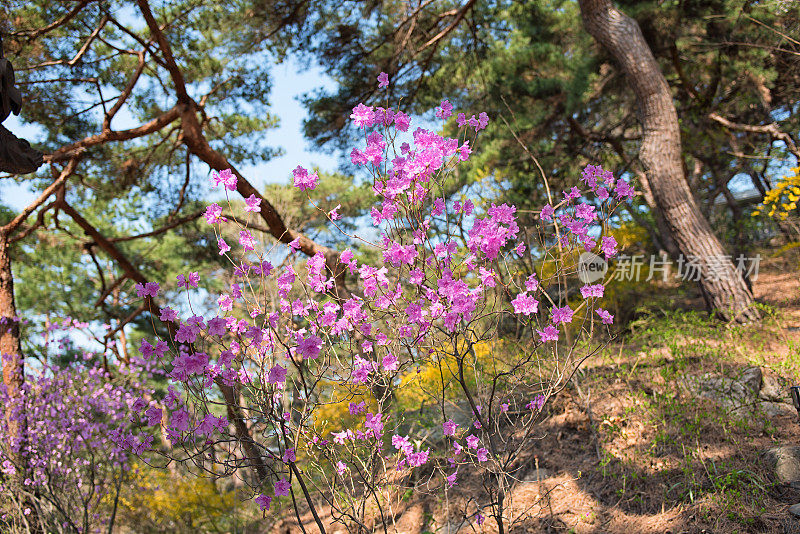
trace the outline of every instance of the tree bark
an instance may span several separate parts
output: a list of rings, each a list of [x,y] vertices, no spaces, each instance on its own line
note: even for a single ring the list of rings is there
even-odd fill
[[[25,475],[25,452],[27,428],[24,407],[23,387],[24,383],[24,358],[21,350],[19,321],[16,312],[11,264],[9,235],[6,228],[0,228],[0,355],[2,355],[3,382],[6,389],[8,402],[5,406],[4,414],[9,434],[11,456],[17,470],[17,477],[21,483]]]
[[[584,27],[619,63],[636,96],[639,118],[644,134],[639,156],[644,166],[654,199],[666,222],[670,234],[684,256],[696,258],[701,267],[700,286],[709,298],[710,304],[725,319],[745,322],[759,319],[759,315],[753,304],[753,297],[741,273],[737,270],[696,203],[685,179],[681,156],[681,142],[678,118],[669,87],[636,21],[616,9],[609,0],[579,0]]]

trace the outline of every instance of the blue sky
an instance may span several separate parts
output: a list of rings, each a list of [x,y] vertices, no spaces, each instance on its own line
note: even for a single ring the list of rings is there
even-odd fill
[[[279,147],[284,150],[285,154],[258,166],[239,166],[242,173],[258,188],[269,182],[288,182],[291,171],[299,164],[307,168],[315,166],[327,171],[334,171],[338,166],[337,157],[315,151],[302,135],[302,123],[307,113],[297,98],[305,93],[321,87],[331,88],[335,83],[318,68],[301,67],[290,59],[281,64],[272,67],[273,85],[271,100],[271,111],[280,118],[280,126],[266,133],[266,141],[270,146]],[[0,180],[0,201],[18,210],[30,203],[38,193],[8,180]],[[12,115],[2,124],[18,136],[28,139],[34,144],[39,134],[37,128],[21,124],[18,118]],[[123,128],[129,126],[116,122],[114,128]]]

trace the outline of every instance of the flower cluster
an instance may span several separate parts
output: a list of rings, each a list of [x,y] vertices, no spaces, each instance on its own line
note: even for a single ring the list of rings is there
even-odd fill
[[[132,431],[136,425],[130,418],[128,412],[136,397],[144,391],[140,384],[156,371],[135,358],[129,365],[116,365],[112,372],[103,365],[100,355],[76,347],[71,333],[85,329],[90,325],[67,318],[47,325],[47,340],[39,349],[45,351],[54,345],[58,355],[73,355],[67,365],[40,364],[26,375],[24,387],[24,404],[15,416],[26,418],[27,431],[23,439],[11,431],[5,418],[0,419],[0,469],[5,476],[15,475],[21,467],[16,461],[21,457],[25,458],[23,486],[56,505],[63,527],[76,531],[83,528],[83,516],[88,523],[99,527],[109,517],[102,509],[117,490],[115,481],[129,466],[129,453],[126,448],[141,453],[152,444],[152,436],[141,435],[134,437]],[[0,385],[0,405],[12,404],[4,385]],[[157,285],[146,284],[140,292],[157,292]],[[129,435],[128,448],[119,444]],[[0,491],[7,491],[1,484]]]
[[[373,265],[351,248],[330,257],[321,251],[303,261],[283,261],[260,253],[251,229],[239,225],[240,257],[222,237],[225,221],[217,204],[210,205],[205,216],[218,234],[219,253],[232,259],[235,283],[217,299],[219,314],[209,318],[194,315],[181,322],[171,307],[159,310],[170,329],[170,342],[142,342],[142,357],[168,367],[171,385],[161,401],[137,400],[132,407],[142,424],[162,427],[173,447],[204,449],[213,443],[241,442],[241,450],[227,449],[228,458],[215,457],[221,476],[233,472],[243,463],[269,474],[254,486],[254,502],[265,512],[276,499],[290,494],[300,473],[294,463],[305,462],[305,477],[316,471],[344,489],[360,478],[361,485],[382,487],[390,478],[385,465],[404,473],[434,462],[448,488],[456,485],[459,468],[468,463],[482,468],[505,461],[501,427],[518,419],[528,426],[537,420],[551,391],[530,377],[541,353],[558,354],[559,337],[577,318],[611,324],[613,317],[594,303],[604,295],[603,284],[583,286],[579,302],[555,301],[545,292],[560,280],[560,274],[545,279],[537,272],[509,280],[507,265],[530,253],[542,254],[542,245],[532,245],[523,238],[515,207],[502,202],[476,207],[471,200],[451,201],[441,196],[442,184],[459,164],[469,160],[477,133],[490,123],[487,114],[453,116],[453,106],[445,99],[436,110],[436,116],[459,130],[459,137],[449,137],[421,127],[411,131],[411,117],[396,109],[358,104],[351,113],[353,126],[363,132],[364,144],[351,150],[351,161],[371,177],[375,203],[369,213],[379,239],[370,244],[382,261]],[[635,194],[628,184],[598,167],[588,166],[582,178],[588,189],[570,188],[559,205],[547,204],[541,211],[542,223],[564,228],[558,245],[567,249],[601,250],[608,258],[616,254],[616,241],[595,231],[613,206]],[[448,380],[457,388],[470,420],[455,423],[459,411],[440,397],[439,426],[450,444],[445,453],[411,434],[404,413],[393,404],[422,368],[438,368],[443,377],[447,366]],[[530,345],[518,361],[480,368],[475,343],[496,337],[495,324],[507,314],[529,332]],[[523,388],[497,395],[482,382],[464,375],[495,372]],[[309,195],[321,178],[299,166],[292,173],[292,185]],[[345,419],[326,420],[326,409],[339,403],[348,406]],[[248,435],[226,418],[231,414],[249,419]],[[127,435],[126,447],[140,452],[151,444]],[[284,259],[292,260],[299,247],[299,237],[288,244]],[[230,189],[236,178],[223,172],[214,179]],[[343,289],[335,274],[345,272],[355,284]],[[197,287],[197,278],[178,277],[182,288]],[[155,297],[159,287],[145,284],[140,295]],[[259,203],[252,198],[245,200],[246,211],[257,211]],[[223,395],[211,403],[213,387],[219,387]],[[184,461],[202,461],[201,455],[189,453]],[[388,77],[381,74],[378,87],[387,87]],[[338,207],[328,214],[331,222],[339,217]],[[240,393],[240,397],[227,396],[225,387]],[[599,200],[599,206],[584,199],[590,194]],[[451,228],[457,218],[465,228]]]

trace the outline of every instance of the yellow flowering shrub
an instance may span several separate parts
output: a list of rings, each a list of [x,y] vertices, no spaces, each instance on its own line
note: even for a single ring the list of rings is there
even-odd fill
[[[118,504],[119,523],[129,525],[137,532],[201,532],[210,531],[225,532],[238,519],[240,523],[251,518],[254,513],[253,507],[249,501],[243,501],[233,490],[223,491],[209,478],[186,476],[164,469],[155,469],[143,464],[135,464],[129,473],[129,480],[123,482]]]
[[[761,205],[757,207],[753,214],[754,216],[764,214],[771,218],[775,218],[782,220],[800,215],[798,211],[798,201],[800,201],[800,167],[791,168],[792,175],[782,177],[778,182],[774,188],[767,192]]]

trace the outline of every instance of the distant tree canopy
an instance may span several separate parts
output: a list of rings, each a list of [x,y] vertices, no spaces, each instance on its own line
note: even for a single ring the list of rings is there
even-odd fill
[[[601,162],[617,172],[642,173],[637,157],[642,134],[629,84],[611,57],[584,30],[577,1],[521,1],[404,3],[398,2],[324,4],[323,14],[295,14],[295,29],[287,37],[296,52],[318,59],[339,84],[335,91],[309,95],[305,101],[310,113],[305,132],[321,146],[344,148],[350,139],[341,134],[343,118],[354,103],[374,96],[376,73],[386,70],[392,81],[390,96],[422,113],[446,97],[465,110],[485,110],[495,118],[473,164],[475,177],[489,173],[514,185],[508,189],[511,200],[525,207],[539,207],[543,201],[543,188],[534,163],[521,146],[520,141],[533,153],[557,185],[573,179],[586,162]],[[772,177],[800,157],[796,136],[800,123],[797,107],[800,88],[800,5],[788,1],[742,2],[722,1],[616,2],[620,9],[636,19],[670,86],[680,121],[686,177],[704,211],[720,198],[728,204],[737,225],[745,214],[731,192],[731,179],[744,176],[762,195],[772,187]],[[255,26],[265,25],[284,3],[266,3],[274,8],[255,12]],[[634,214],[659,238],[645,205],[642,214]],[[652,207],[653,200],[646,190],[643,201]]]
[[[130,305],[134,278],[120,266],[118,259],[87,233],[89,227],[100,233],[142,278],[172,282],[189,268],[209,274],[222,268],[215,240],[200,217],[209,194],[209,170],[257,164],[280,154],[280,148],[265,145],[264,133],[278,124],[270,109],[271,67],[280,51],[276,37],[256,39],[247,28],[254,9],[250,3],[221,4],[207,1],[137,3],[101,0],[78,0],[65,2],[13,1],[0,6],[5,53],[17,70],[17,84],[27,100],[21,117],[44,134],[37,145],[55,167],[44,166],[37,175],[11,177],[37,192],[54,182],[54,169],[74,160],[74,170],[54,194],[19,229],[26,239],[18,239],[13,251],[19,307],[34,318],[69,315],[106,321],[147,320]],[[277,187],[265,202],[266,208],[252,223],[271,239],[292,240],[298,230],[331,241],[324,220],[293,205]],[[341,196],[341,203],[357,215],[365,206],[350,177],[337,175],[325,186]],[[261,194],[240,176],[240,191],[230,193],[234,210],[251,193]],[[316,243],[304,237],[304,253],[315,249]],[[7,211],[0,222],[8,223],[17,214]],[[277,210],[268,202],[271,198],[284,204]],[[70,215],[73,211],[81,217],[80,224]]]

